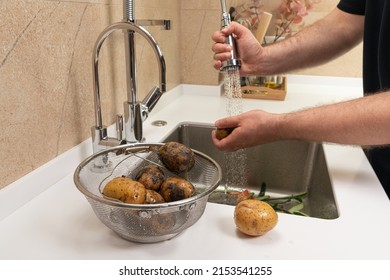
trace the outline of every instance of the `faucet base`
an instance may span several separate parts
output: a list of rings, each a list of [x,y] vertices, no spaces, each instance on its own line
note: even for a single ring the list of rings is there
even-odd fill
[[[128,143],[124,140],[119,140],[114,138],[108,137],[107,131],[107,127],[103,126],[105,127],[100,128],[93,126],[91,129],[92,134],[93,152],[95,153],[101,150],[104,150],[110,147],[113,147],[125,144],[127,144]]]

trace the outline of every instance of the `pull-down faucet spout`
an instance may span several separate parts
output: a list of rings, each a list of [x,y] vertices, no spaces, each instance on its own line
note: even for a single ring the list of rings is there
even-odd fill
[[[224,61],[222,66],[220,70],[222,71],[226,71],[235,69],[239,69],[241,65],[239,60],[237,58],[237,52],[234,37],[230,34],[226,39],[226,44],[228,44],[232,47],[231,54],[231,58],[229,59]],[[221,28],[227,27],[231,22],[230,14],[227,10],[226,5],[226,0],[220,0],[222,16],[221,14]]]
[[[166,90],[166,70],[165,59],[159,46],[153,36],[144,28],[130,21],[115,23],[106,28],[99,36],[95,44],[93,52],[93,85],[94,93],[95,115],[95,125],[92,129],[93,148],[94,152],[105,148],[109,146],[114,146],[124,143],[121,138],[114,139],[107,136],[107,128],[103,125],[100,98],[99,71],[99,53],[103,43],[110,34],[117,30],[122,30],[139,34],[145,38],[154,51],[157,58],[159,71],[159,87],[154,87],[145,98],[142,102],[138,101],[135,92],[135,81],[132,80],[134,92],[129,101],[125,102],[125,132],[126,142],[138,142],[142,141],[142,123],[146,118],[148,114],[153,108],[161,96]],[[135,66],[135,58],[128,62]]]

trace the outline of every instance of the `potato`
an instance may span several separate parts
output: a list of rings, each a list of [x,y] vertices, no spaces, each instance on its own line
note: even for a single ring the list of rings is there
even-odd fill
[[[157,166],[153,165],[147,165],[138,172],[135,178],[138,182],[142,183],[145,187],[146,188],[154,191],[158,191],[159,190],[161,185],[165,178],[164,175],[163,171]]]
[[[168,177],[162,184],[160,189],[160,193],[164,200],[167,202],[175,201],[191,197],[195,192],[195,189],[193,185],[188,181],[184,179],[177,177]]]
[[[109,181],[106,185],[103,190],[103,195],[116,199],[120,200],[123,202],[133,204],[143,204],[146,199],[146,190],[144,186],[140,183],[129,178],[123,177],[118,177]]]
[[[153,215],[148,223],[150,225],[150,229],[153,233],[158,234],[163,234],[172,233],[172,229],[175,227],[176,223],[175,213],[165,213],[163,214]]]
[[[163,198],[158,192],[148,189],[146,189],[146,198],[144,203],[147,204],[152,204],[163,203],[165,202]]]
[[[219,141],[220,140],[228,136],[229,135],[230,135],[234,128],[220,128],[222,129],[217,129],[216,132],[216,137]]]
[[[192,150],[186,146],[180,143],[174,142],[169,142],[158,148],[158,154],[159,158],[166,168],[171,171],[177,173],[181,173],[189,171],[193,167],[195,163],[195,158],[194,154]]]
[[[248,199],[242,201],[236,205],[234,213],[234,220],[237,227],[241,232],[247,235],[252,236],[260,236],[264,234],[273,229],[276,225],[278,220],[278,216],[274,209],[267,203],[259,200],[253,199]]]

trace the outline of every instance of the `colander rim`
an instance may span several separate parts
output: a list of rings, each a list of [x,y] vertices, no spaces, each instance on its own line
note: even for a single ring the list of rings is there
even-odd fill
[[[104,204],[117,207],[131,209],[151,210],[152,209],[171,208],[186,205],[194,202],[206,196],[207,196],[217,188],[222,180],[222,169],[220,165],[213,159],[209,156],[197,150],[191,148],[195,155],[204,158],[217,168],[217,178],[215,182],[209,187],[204,191],[189,198],[176,201],[172,202],[155,204],[131,204],[119,201],[107,199],[94,194],[87,190],[79,180],[79,175],[82,169],[90,162],[99,156],[122,149],[141,148],[146,148],[152,146],[162,146],[166,143],[152,142],[154,143],[131,143],[117,146],[105,149],[97,152],[91,155],[78,164],[74,172],[73,179],[74,183],[79,191],[86,196],[86,197]]]

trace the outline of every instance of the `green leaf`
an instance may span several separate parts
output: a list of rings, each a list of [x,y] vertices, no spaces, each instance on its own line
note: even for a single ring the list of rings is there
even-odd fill
[[[255,199],[263,201],[266,201],[270,199],[271,197],[268,195],[263,195],[265,196],[261,196],[255,197]]]
[[[302,216],[308,217],[310,216],[305,213],[300,211],[296,211],[291,214]]]
[[[294,213],[299,211],[303,209],[304,205],[305,204],[302,203],[298,204],[294,206],[288,210],[290,213]]]
[[[264,181],[261,185],[260,191],[258,196],[261,197],[265,195],[266,191],[266,184]]]
[[[307,192],[298,193],[280,197],[271,197],[270,195],[266,195],[266,184],[264,181],[257,196],[254,192],[249,192],[248,198],[253,198],[262,201],[266,202],[272,206],[274,210],[279,212],[297,215],[304,216],[310,216],[300,211],[304,208],[304,204],[303,199],[307,196]],[[212,193],[226,193],[226,190],[216,190]],[[289,209],[287,211],[286,207],[288,205],[294,205]],[[234,197],[234,194],[230,194],[228,190],[227,195]]]

